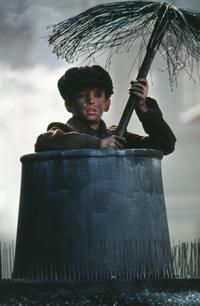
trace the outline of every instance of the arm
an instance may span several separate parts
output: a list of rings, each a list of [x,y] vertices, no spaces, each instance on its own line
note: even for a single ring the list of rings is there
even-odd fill
[[[54,125],[51,124],[47,132],[40,135],[37,139],[35,146],[35,151],[38,152],[52,150],[56,150],[79,149],[118,149],[123,147],[123,144],[124,138],[118,137],[114,135],[101,139],[101,138],[82,133],[75,132],[70,130],[65,124],[58,123]]]
[[[160,150],[166,155],[172,153],[174,150],[176,139],[172,131],[168,125],[163,118],[162,114],[158,106],[156,101],[150,98],[147,98],[146,104],[148,104],[149,110],[146,112],[142,112],[137,108],[136,112],[143,126],[144,130],[149,136],[140,136],[129,133],[126,134],[127,147],[148,148]]]
[[[148,84],[146,80],[138,80],[140,81],[130,83],[132,84],[131,90],[137,95],[141,98],[139,103],[136,107],[136,112],[138,117],[142,124],[145,131],[148,135],[143,137],[129,133],[126,134],[127,143],[127,147],[142,148],[149,148],[161,150],[165,155],[170,153],[174,151],[174,147],[175,145],[176,139],[172,131],[168,125],[163,118],[162,114],[156,101],[153,99],[147,97],[148,93]]]
[[[56,150],[77,149],[85,148],[92,149],[96,149],[100,147],[100,139],[96,137],[72,131],[65,125],[61,123],[56,123],[54,124],[50,124],[48,129],[46,133],[39,135],[36,141],[35,147],[35,151],[38,152],[50,150]]]

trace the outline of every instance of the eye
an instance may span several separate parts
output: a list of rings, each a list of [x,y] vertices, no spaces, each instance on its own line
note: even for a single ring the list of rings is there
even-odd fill
[[[95,91],[95,95],[98,99],[99,98],[103,97],[103,91],[101,90],[97,90]]]
[[[85,97],[85,93],[83,92],[78,92],[76,96],[77,99],[84,99]]]

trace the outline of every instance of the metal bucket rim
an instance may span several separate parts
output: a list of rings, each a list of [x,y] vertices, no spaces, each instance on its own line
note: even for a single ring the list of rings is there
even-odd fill
[[[32,161],[53,160],[57,159],[90,158],[121,157],[148,158],[156,158],[161,160],[163,158],[163,154],[161,151],[153,149],[123,149],[117,150],[87,149],[78,149],[74,150],[65,150],[47,151],[27,154],[22,156],[20,159],[21,162]]]

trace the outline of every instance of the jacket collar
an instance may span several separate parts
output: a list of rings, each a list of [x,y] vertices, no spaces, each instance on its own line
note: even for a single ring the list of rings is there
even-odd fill
[[[84,133],[88,134],[92,136],[103,137],[103,136],[107,136],[108,134],[107,128],[105,123],[102,119],[101,121],[98,129],[96,130],[91,128],[82,120],[77,117],[74,116],[68,120],[67,123],[68,126],[71,130],[76,131],[80,133]]]

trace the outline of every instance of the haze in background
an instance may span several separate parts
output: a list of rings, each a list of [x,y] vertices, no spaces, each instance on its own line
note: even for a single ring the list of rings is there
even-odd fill
[[[72,16],[94,5],[108,2],[99,0],[18,0],[12,1],[0,0],[0,111],[0,143],[1,147],[0,156],[0,240],[15,239],[19,201],[21,172],[20,156],[34,151],[34,144],[37,136],[46,130],[47,125],[52,121],[66,122],[69,117],[65,110],[63,102],[57,90],[57,80],[70,66],[63,60],[59,59],[51,52],[52,48],[48,47],[47,37],[48,31],[46,27]],[[157,99],[167,121],[175,133],[177,138],[176,151],[163,159],[162,165],[163,173],[163,179],[171,238],[178,240],[188,240],[200,238],[200,185],[199,181],[200,167],[199,157],[200,149],[199,133],[200,120],[186,125],[180,121],[181,104],[187,99],[199,99],[200,87],[199,79],[194,85],[188,76],[181,76],[178,86],[172,93],[169,86],[167,72],[160,73],[158,65],[160,61],[159,56],[154,64],[149,78],[150,90],[150,95]],[[118,123],[128,96],[129,81],[137,76],[137,64],[129,76],[130,69],[135,54],[134,50],[129,53],[114,57],[110,70],[115,86],[115,93],[113,97],[111,111],[104,117],[108,124]],[[178,7],[187,7],[200,10],[200,2],[196,0],[185,1],[180,0],[173,3]],[[138,120],[134,115],[128,129],[141,134],[144,133]],[[104,65],[106,59],[97,59],[96,64]],[[81,64],[78,62],[73,65]]]

